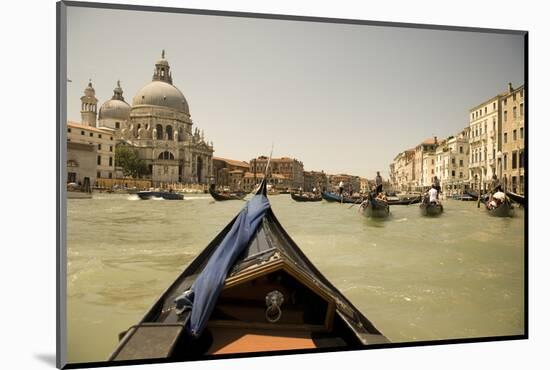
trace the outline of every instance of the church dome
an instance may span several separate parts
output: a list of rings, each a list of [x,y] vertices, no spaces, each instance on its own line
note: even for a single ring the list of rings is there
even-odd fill
[[[189,109],[187,101],[181,91],[171,84],[163,81],[158,80],[151,82],[139,90],[133,99],[132,106],[143,105],[150,105],[167,107],[175,110],[179,112],[183,112],[189,115]]]
[[[116,119],[124,121],[129,119],[130,111],[131,107],[124,101],[119,100],[111,99],[102,104],[99,110],[99,120],[106,119]]]
[[[188,104],[184,96],[179,89],[172,85],[172,76],[169,63],[165,58],[165,53],[162,49],[161,59],[156,62],[152,81],[139,90],[133,99],[132,106],[145,105],[149,105],[165,107],[173,109],[179,112],[183,112],[189,115],[189,109]]]
[[[112,98],[104,103],[99,110],[99,120],[108,119],[112,119],[124,121],[128,119],[130,114],[131,107],[124,100],[123,91],[120,85],[120,81],[117,81],[117,87],[113,90],[114,94]]]

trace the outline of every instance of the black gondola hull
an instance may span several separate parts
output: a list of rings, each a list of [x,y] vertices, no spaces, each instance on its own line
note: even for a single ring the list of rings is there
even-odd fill
[[[443,206],[440,204],[428,204],[424,203],[419,206],[422,215],[425,216],[432,217],[441,215],[443,212]]]
[[[294,201],[301,202],[315,202],[322,201],[322,197],[320,196],[309,196],[292,193],[291,192],[291,197]]]

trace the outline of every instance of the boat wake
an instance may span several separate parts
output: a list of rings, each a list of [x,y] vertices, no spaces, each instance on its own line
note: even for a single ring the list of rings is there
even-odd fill
[[[154,196],[150,199],[157,201],[163,201],[164,199],[165,198],[159,197],[154,197]]]
[[[134,194],[130,195],[127,198],[127,200],[135,201],[136,200],[140,200],[139,196],[138,196]]]
[[[203,196],[199,197],[187,197],[183,199],[187,201],[192,200],[197,200],[212,199],[210,196],[206,197],[207,196]]]
[[[401,218],[394,221],[397,222],[404,222],[409,220],[406,218]]]

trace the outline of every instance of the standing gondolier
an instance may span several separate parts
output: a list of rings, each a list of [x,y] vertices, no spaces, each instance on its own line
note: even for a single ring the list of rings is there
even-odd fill
[[[496,174],[493,174],[491,184],[491,193],[493,194],[499,191],[502,191],[502,188],[499,180]]]
[[[340,181],[338,188],[339,186],[339,195],[341,196],[343,195],[344,185],[343,181]]]
[[[376,190],[376,195],[377,195],[382,192],[383,188],[383,184],[382,186],[383,180],[381,176],[379,171],[377,171],[377,175],[375,179]]]

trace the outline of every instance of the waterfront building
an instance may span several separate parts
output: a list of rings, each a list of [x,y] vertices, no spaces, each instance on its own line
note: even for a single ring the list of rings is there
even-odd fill
[[[497,95],[469,110],[469,144],[470,148],[469,169],[469,175],[471,186],[476,191],[480,190],[485,191],[490,183],[492,175],[496,173],[496,155],[499,150],[499,132],[501,132],[499,95]]]
[[[319,191],[328,189],[328,178],[327,174],[322,171],[304,171],[304,183],[303,190],[309,192],[313,191],[314,188]]]
[[[94,147],[93,152],[95,155],[94,161],[95,165],[94,172],[94,176],[89,176],[89,160],[90,150],[80,146],[72,146],[66,150],[71,151],[70,163],[67,163],[67,182],[77,182],[79,174],[83,171],[77,167],[86,164],[86,177],[90,178],[91,186],[94,186],[97,178],[113,178],[115,173],[115,147],[116,143],[114,130],[108,129],[102,129],[85,124],[85,122],[90,123],[91,121],[88,114],[89,110],[82,113],[82,119],[83,123],[78,123],[69,121],[67,124],[67,143],[73,143],[88,144]],[[90,82],[88,88],[92,87]]]
[[[392,164],[390,167],[390,183],[393,190],[400,192],[405,192],[413,190],[414,186],[415,164],[415,148],[412,148],[399,153],[394,158]]]
[[[469,173],[471,187],[476,190],[489,191],[491,179],[495,173],[505,188],[522,194],[524,190],[523,153],[524,149],[524,85],[514,89],[510,82],[507,91],[497,95],[470,110],[469,140],[470,148],[470,169]]]
[[[437,137],[433,137],[425,140],[415,147],[414,162],[415,160],[412,183],[415,190],[419,191],[424,190],[425,187],[431,185],[433,177],[432,170],[435,173],[434,167],[435,163],[434,156],[438,143]]]
[[[81,101],[82,125],[103,130],[113,130],[116,144],[127,145],[136,149],[140,158],[145,161],[153,184],[158,187],[161,183],[172,183],[176,182],[206,184],[211,180],[214,172],[212,160],[214,150],[213,143],[206,140],[203,132],[193,126],[188,103],[184,95],[173,83],[173,76],[163,50],[161,57],[155,64],[152,80],[136,93],[130,105],[125,101],[120,81],[118,81],[112,98],[102,104],[98,112],[97,107],[98,102],[90,82]]]
[[[329,175],[329,190],[334,191],[338,190],[340,182],[344,182],[344,191],[348,191],[351,185],[353,192],[360,192],[361,188],[360,180],[359,176],[357,176],[346,174],[337,174],[335,175]]]
[[[373,182],[368,180],[367,178],[359,177],[360,187],[359,192],[363,194],[365,194],[370,191],[371,187],[371,185]],[[392,187],[393,189],[393,185],[390,181],[390,183]]]
[[[498,171],[501,182],[505,189],[512,192],[522,194],[524,193],[524,172],[525,124],[524,85],[514,89],[511,82],[508,87],[508,91],[500,96],[500,104],[502,112],[502,117],[501,152],[497,162]]]
[[[213,157],[213,168],[214,174],[213,183],[215,183],[217,187],[228,188],[232,191],[240,190],[243,185],[242,181],[245,173],[250,171],[250,166],[247,162],[217,157]]]
[[[295,158],[282,157],[280,158],[272,158],[270,164],[269,170],[271,175],[283,175],[284,180],[278,177],[273,177],[278,179],[273,185],[282,190],[286,190],[286,188],[297,189],[304,186],[304,170],[303,163]],[[250,160],[250,171],[257,174],[261,173],[265,173],[266,168],[269,158],[265,156],[260,156]]]
[[[90,143],[67,141],[67,183],[76,183],[76,184],[93,186],[96,181],[97,167],[96,163],[97,153],[97,146]]]
[[[438,146],[435,153],[436,159],[436,174],[440,180],[441,190],[445,195],[462,194],[469,186],[469,141],[468,134],[469,128],[465,128],[461,132],[442,141]]]

